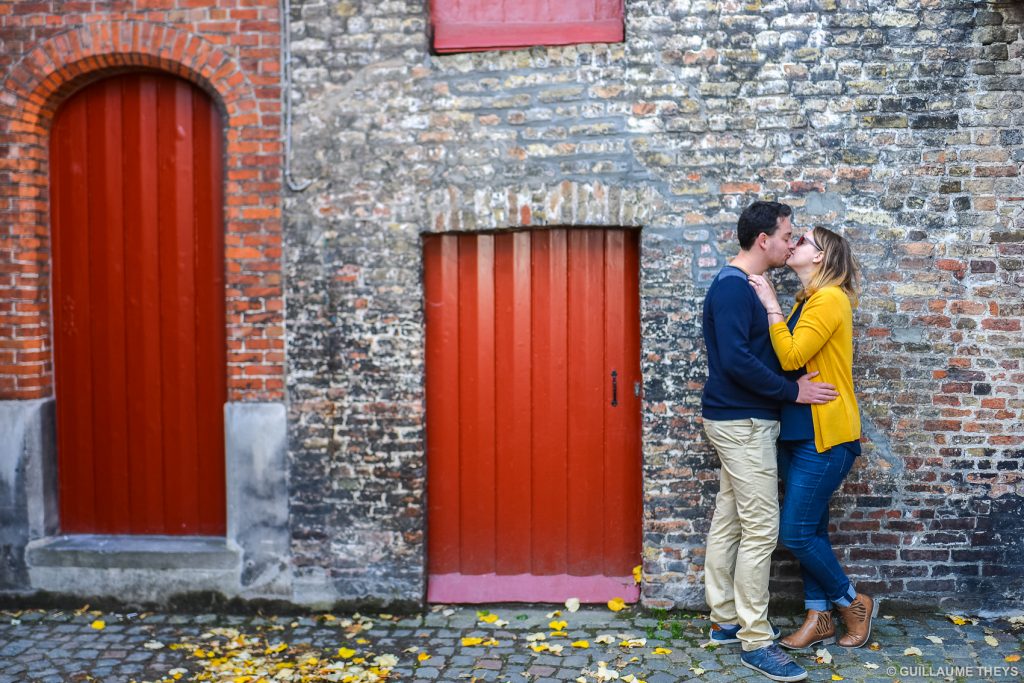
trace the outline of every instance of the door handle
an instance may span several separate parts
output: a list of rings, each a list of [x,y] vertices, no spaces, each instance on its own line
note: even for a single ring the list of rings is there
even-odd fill
[[[611,406],[615,408],[618,404],[617,397],[617,371],[613,370],[611,372],[611,381],[612,393]]]

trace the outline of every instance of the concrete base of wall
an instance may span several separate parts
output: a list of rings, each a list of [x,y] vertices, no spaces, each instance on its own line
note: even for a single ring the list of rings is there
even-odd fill
[[[180,595],[211,592],[227,598],[291,600],[292,596],[286,450],[287,419],[284,404],[233,403],[225,405],[225,432],[227,532],[225,537],[58,535],[54,402],[50,400],[0,402],[0,432],[6,436],[0,444],[0,557],[4,562],[0,576],[0,592],[28,594],[39,591],[75,597],[106,597],[133,602],[160,604]]]
[[[75,535],[43,538],[29,543],[25,555],[32,588],[58,594],[104,597],[132,602],[161,603],[172,595],[207,591],[228,595],[238,594],[242,560],[242,549],[222,538],[199,537]]]
[[[53,398],[21,401],[0,401],[0,591],[20,592],[32,590],[25,560],[25,549],[31,540],[55,533],[57,529],[57,487],[55,433],[55,406]]]

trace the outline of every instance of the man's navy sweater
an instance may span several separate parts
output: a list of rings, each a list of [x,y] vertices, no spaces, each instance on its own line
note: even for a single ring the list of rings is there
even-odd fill
[[[708,290],[703,307],[703,334],[708,354],[709,375],[702,395],[702,416],[711,420],[732,420],[754,418],[779,420],[781,402],[797,400],[798,384],[785,378],[771,343],[766,310],[747,281],[747,273],[728,264],[718,274]]]

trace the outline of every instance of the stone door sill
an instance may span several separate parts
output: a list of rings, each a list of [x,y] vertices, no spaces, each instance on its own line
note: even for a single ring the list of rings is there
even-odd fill
[[[149,535],[106,535],[84,534],[54,536],[31,541],[26,548],[26,563],[31,568],[50,568],[71,567],[105,569],[194,570],[236,570],[241,564],[241,550],[233,543],[229,543],[224,537]]]

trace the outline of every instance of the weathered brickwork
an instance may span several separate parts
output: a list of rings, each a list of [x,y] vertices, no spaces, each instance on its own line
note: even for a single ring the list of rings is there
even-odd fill
[[[572,224],[643,226],[641,287],[644,376],[644,601],[654,606],[700,605],[703,546],[716,484],[715,462],[699,430],[699,395],[705,374],[698,308],[708,281],[735,249],[732,229],[739,209],[756,197],[775,197],[797,206],[799,226],[820,222],[846,232],[864,262],[867,285],[856,320],[856,379],[865,419],[865,454],[835,502],[836,539],[842,560],[864,589],[901,600],[1005,605],[1021,600],[1024,459],[1022,299],[1022,61],[1024,9],[1012,3],[902,0],[784,0],[772,1],[628,0],[626,43],[431,57],[424,4],[416,0],[295,0],[292,10],[296,175],[315,180],[308,190],[285,199],[294,540],[297,586],[338,596],[422,599],[424,569],[423,334],[420,236],[423,232]],[[777,587],[793,595],[792,564],[780,553]]]
[[[280,17],[277,0],[224,0],[213,3],[184,0],[120,0],[112,2],[45,0],[34,2],[0,1],[0,72],[3,76],[0,104],[0,326],[0,399],[29,399],[52,395],[52,345],[49,309],[48,130],[55,111],[68,94],[90,82],[127,69],[152,68],[180,75],[206,89],[224,113],[226,146],[225,233],[229,397],[233,400],[272,400],[284,397],[283,286],[281,276],[281,176],[283,144],[280,135]]]

